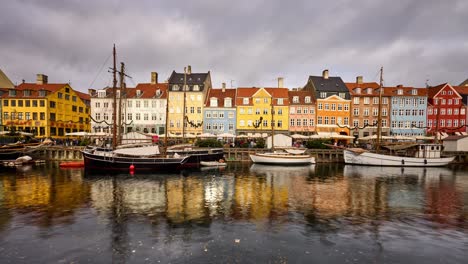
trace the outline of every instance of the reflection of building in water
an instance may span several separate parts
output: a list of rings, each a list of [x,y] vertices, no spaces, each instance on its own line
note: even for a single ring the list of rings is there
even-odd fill
[[[49,177],[34,175],[28,175],[28,177],[19,177],[3,178],[2,182],[3,202],[3,206],[7,208],[24,209],[28,212],[35,212],[33,221],[41,222],[43,224],[47,225],[51,224],[54,218],[62,218],[68,215],[72,215],[75,209],[81,208],[87,202],[87,198],[89,194],[89,190],[88,185],[82,183],[81,178],[68,172],[64,172],[62,176],[53,175]]]
[[[204,192],[203,179],[192,177],[182,177],[178,178],[171,178],[166,180],[167,210],[167,216],[168,220],[174,223],[182,223],[188,221],[195,221],[199,220],[202,221],[206,220],[206,211],[204,205]]]
[[[229,216],[232,212],[232,205],[234,197],[234,184],[235,178],[233,177],[226,178],[216,177],[212,177],[205,185],[205,205],[209,210],[210,216],[219,215],[224,215]]]

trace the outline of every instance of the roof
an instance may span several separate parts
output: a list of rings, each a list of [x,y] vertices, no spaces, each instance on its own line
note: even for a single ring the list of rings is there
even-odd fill
[[[345,83],[346,87],[348,88],[351,95],[354,96],[380,96],[379,92],[380,86],[378,83],[374,82],[371,82],[367,83],[359,83],[361,84],[355,83]],[[393,87],[384,87],[383,90],[382,96],[392,96],[392,91]],[[368,89],[369,88],[373,89],[371,94],[367,93],[366,89]],[[361,93],[356,93],[356,88],[361,88]]]
[[[235,107],[235,105],[236,89],[229,89],[215,88],[211,88],[207,97],[206,107],[210,107],[211,105],[211,98],[217,98],[218,100],[218,106],[216,107],[224,107],[224,99],[227,98],[233,98],[232,107]]]
[[[314,86],[317,92],[323,91],[326,92],[349,92],[349,91],[345,84],[341,78],[342,77],[328,77],[327,79],[322,76],[309,76],[309,82],[311,82]]]
[[[238,87],[237,90],[236,101],[236,105],[244,105],[242,100],[244,99],[242,98],[250,98],[262,88],[256,87]],[[289,92],[288,88],[274,88],[266,87],[268,88],[263,87],[264,90],[268,93],[274,98],[283,98],[287,101],[283,101],[283,105],[289,105],[289,97],[288,92]],[[250,102],[250,100],[249,99],[249,105],[253,105]],[[278,103],[274,103],[275,106]]]
[[[1,69],[0,70],[0,88],[14,88],[14,84],[11,81]]]
[[[440,90],[448,84],[446,83],[441,84],[436,86],[430,87],[427,88],[428,92],[428,96],[429,98],[433,98],[437,93],[439,93]]]
[[[464,95],[468,95],[468,86],[452,86],[459,94]]]
[[[459,84],[459,86],[468,86],[468,79],[466,79],[466,80]]]
[[[69,86],[69,84],[67,83],[42,84],[30,83],[21,83],[20,85],[16,86],[13,90],[19,91],[30,90],[31,92],[29,96],[26,97],[31,98],[44,98],[44,96],[39,96],[39,91],[43,90],[48,91],[52,93],[57,91],[64,87],[65,86]],[[2,97],[3,98],[7,98],[9,97],[9,93],[5,93]],[[19,98],[23,97],[22,95],[18,95],[17,98]]]
[[[141,98],[145,99],[156,98],[167,98],[167,95],[168,83],[158,83],[154,84],[148,83],[140,83],[134,88],[127,88],[127,98]],[[136,94],[138,89],[141,93],[139,97]]]
[[[210,73],[209,71],[206,73],[196,73],[186,74],[186,84],[189,85],[203,85],[206,79],[209,78]],[[178,73],[174,71],[173,71],[168,81],[169,84],[184,84],[184,73]]]
[[[298,91],[290,91],[288,92],[290,105],[299,105],[310,104],[310,105],[314,104],[314,97],[311,91],[304,90],[300,90]],[[305,97],[307,97],[308,95],[311,99],[309,103],[306,103],[305,101]],[[293,99],[296,95],[298,98],[299,99],[297,103],[294,102]]]
[[[424,88],[409,87],[403,86],[398,86],[394,87],[384,87],[385,95],[392,96],[427,96],[427,93],[428,89]],[[414,95],[412,93],[413,89],[416,89],[417,93],[418,94]],[[398,94],[398,90],[402,90],[403,92],[402,94]]]
[[[78,91],[73,91],[83,100],[90,100],[91,96],[89,94]]]
[[[468,135],[452,135],[450,136],[449,136],[443,139],[445,141],[456,141],[460,139],[462,139],[468,137]]]

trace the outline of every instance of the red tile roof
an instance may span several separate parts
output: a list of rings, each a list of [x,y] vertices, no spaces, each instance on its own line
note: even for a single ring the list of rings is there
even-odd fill
[[[145,99],[158,98],[164,99],[167,98],[168,83],[159,83],[155,84],[147,83],[140,83],[134,88],[127,88],[127,98],[139,98]],[[137,97],[136,92],[137,94],[137,90],[140,90],[141,94],[139,97]],[[159,89],[161,93],[157,96],[156,94]]]
[[[447,86],[447,83],[444,83],[439,85],[431,87],[430,87],[426,90],[428,90],[428,96],[429,98],[433,98],[446,84]]]
[[[413,95],[416,96],[427,96],[427,88],[421,88],[409,87],[401,86],[398,86],[394,87],[384,87],[384,94],[390,96],[413,96],[412,93],[412,89],[416,89],[417,93],[417,95]],[[401,90],[399,89],[403,90],[403,94],[398,94],[398,90]]]
[[[46,98],[43,96],[39,96],[39,91],[44,90],[49,92],[49,94],[55,92],[59,90],[65,86],[69,86],[70,85],[66,83],[48,84],[24,83],[21,83],[21,84],[17,86],[13,89],[7,89],[10,90],[16,90],[18,94],[14,97],[17,98],[25,98],[23,97],[32,98]],[[23,91],[24,91],[27,90],[31,91],[30,95],[28,96],[23,96]],[[9,92],[7,92],[1,97],[4,98],[9,98]]]
[[[235,107],[236,100],[236,89],[224,89],[224,92],[222,88],[211,88],[207,96],[207,100],[206,105],[207,107],[211,107],[210,102],[211,104],[210,98],[214,97],[218,99],[218,107],[224,107],[224,99],[227,98],[232,98],[232,107]]]
[[[297,91],[289,91],[289,99],[290,105],[302,105],[307,104],[311,105],[315,104],[314,100],[314,96],[312,92],[307,90],[301,90]],[[293,102],[293,98],[296,96],[298,96],[299,101],[296,103]],[[310,103],[305,103],[305,97],[306,97],[309,96],[310,98]]]
[[[236,101],[236,105],[244,105],[243,102],[243,98],[252,98],[252,96],[262,88],[257,87],[253,87],[249,88],[245,87],[238,87],[237,90]],[[283,98],[283,105],[289,105],[289,97],[288,92],[289,92],[288,88],[274,88],[266,87],[268,88],[263,88],[264,89],[271,95],[275,98]],[[252,100],[249,100],[249,105],[252,105]],[[274,105],[276,105],[278,101],[274,101]]]
[[[467,95],[468,93],[468,86],[451,86],[460,94]]]

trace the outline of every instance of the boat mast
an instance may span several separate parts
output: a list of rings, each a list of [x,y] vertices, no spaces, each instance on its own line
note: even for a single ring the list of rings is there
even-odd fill
[[[382,119],[381,113],[382,109],[382,104],[383,84],[383,67],[381,67],[380,74],[380,79],[379,98],[378,113],[378,117],[377,122],[378,120],[377,129],[376,148],[376,149],[377,154],[380,150],[381,133]]]
[[[113,95],[113,133],[112,149],[114,149],[115,151],[117,138],[116,131],[117,133],[116,111],[116,107],[117,103],[116,96],[116,88],[117,84],[116,71],[117,73],[116,66],[116,50],[115,45],[114,43],[113,52],[113,70],[112,68],[113,76],[113,89],[112,87]]]
[[[440,115],[440,109],[437,107],[436,108],[435,100],[437,100],[437,104],[438,106],[439,102],[438,99],[435,99],[434,102],[434,111],[437,111],[436,120],[435,138],[435,144],[439,144],[439,125],[440,119],[439,121]]]
[[[184,76],[183,93],[183,121],[182,126],[183,124],[182,136],[182,140],[184,144],[185,142],[185,137],[186,117],[187,119],[186,114],[186,79],[187,69],[188,68],[184,67]]]
[[[120,89],[119,98],[118,119],[118,128],[117,132],[118,140],[117,144],[121,144],[122,138],[122,132],[123,134],[122,127],[122,103],[122,98],[124,87],[124,76],[125,78],[124,69],[125,67],[123,62],[121,62],[121,70],[119,74],[120,76]]]
[[[272,135],[272,151],[274,151],[274,136],[275,132],[274,127],[275,123],[274,118],[274,112],[273,97],[273,93],[272,91],[271,100],[271,119]]]
[[[169,107],[169,96],[168,92],[169,90],[169,86],[166,91],[166,95],[167,99],[166,100],[166,113],[165,120],[165,131],[164,148],[164,153],[166,156],[168,145],[167,146],[168,131],[168,125],[169,117],[168,119]]]

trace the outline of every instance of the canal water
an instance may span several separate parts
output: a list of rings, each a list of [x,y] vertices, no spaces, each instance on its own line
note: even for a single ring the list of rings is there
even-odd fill
[[[134,174],[107,175],[86,172],[82,169],[61,169],[55,164],[8,170],[0,167],[0,263],[466,263],[468,254],[468,168],[391,168],[348,166],[334,164],[297,167],[283,167],[234,163],[223,169],[194,170],[162,174],[139,174],[137,169]]]

